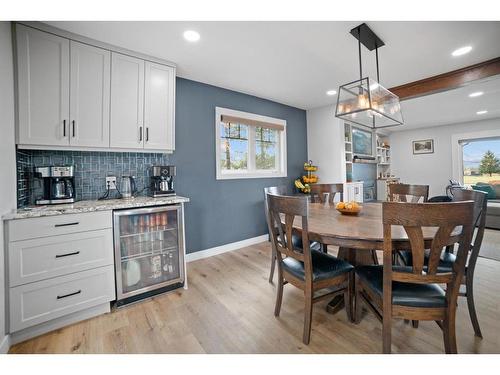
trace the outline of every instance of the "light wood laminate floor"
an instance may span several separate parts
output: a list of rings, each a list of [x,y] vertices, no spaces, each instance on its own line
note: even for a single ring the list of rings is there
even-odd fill
[[[357,326],[348,322],[344,310],[332,316],[325,311],[326,301],[314,305],[311,342],[308,346],[302,345],[303,309],[303,298],[301,292],[290,285],[285,286],[281,316],[274,318],[275,285],[267,282],[270,260],[270,245],[266,242],[188,264],[189,289],[170,293],[43,335],[12,347],[10,353],[381,353],[381,325],[371,313],[366,312],[361,323]],[[476,304],[484,339],[475,338],[469,318],[465,299],[460,298],[457,320],[458,353],[500,353],[500,262],[480,257],[476,271]],[[421,322],[418,330],[400,320],[393,322],[393,353],[444,353],[441,329],[433,322]]]

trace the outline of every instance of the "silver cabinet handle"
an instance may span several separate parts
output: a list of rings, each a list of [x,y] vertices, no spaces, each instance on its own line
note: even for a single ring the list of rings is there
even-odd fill
[[[143,138],[143,128],[141,125],[139,128],[139,142],[142,142]]]
[[[73,252],[64,254],[59,254],[55,255],[55,258],[61,258],[69,256],[77,255],[80,254],[80,251],[75,251],[77,252]]]
[[[71,296],[76,295],[81,293],[81,290],[78,290],[78,291],[64,295],[57,295],[57,299],[61,299],[66,298]]]

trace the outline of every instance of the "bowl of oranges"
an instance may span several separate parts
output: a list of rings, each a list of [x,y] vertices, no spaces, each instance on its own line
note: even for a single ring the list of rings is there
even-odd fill
[[[341,214],[346,215],[358,215],[362,208],[362,206],[358,204],[360,203],[353,201],[349,201],[351,202],[341,202],[337,203],[336,208]]]

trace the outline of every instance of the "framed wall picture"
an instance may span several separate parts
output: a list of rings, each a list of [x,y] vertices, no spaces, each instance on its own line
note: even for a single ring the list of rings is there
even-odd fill
[[[364,130],[354,127],[352,127],[352,142],[353,150],[354,154],[361,155],[373,156],[373,147],[372,132]]]
[[[429,139],[425,140],[420,140],[414,141],[412,142],[413,146],[413,154],[425,154],[434,153],[434,143],[433,139]]]

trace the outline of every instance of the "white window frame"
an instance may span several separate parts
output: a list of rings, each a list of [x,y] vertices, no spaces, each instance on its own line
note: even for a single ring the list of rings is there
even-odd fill
[[[216,180],[237,179],[260,178],[283,177],[287,177],[287,157],[286,134],[286,120],[246,112],[220,107],[215,107],[215,136],[216,158]],[[284,127],[284,131],[279,131],[279,137],[278,141],[279,147],[279,165],[277,169],[271,171],[255,169],[255,126],[248,126],[248,146],[247,150],[248,154],[247,169],[245,170],[232,171],[222,169],[220,165],[221,149],[221,140],[220,127],[222,115],[239,117],[251,120],[259,121],[281,125]]]

